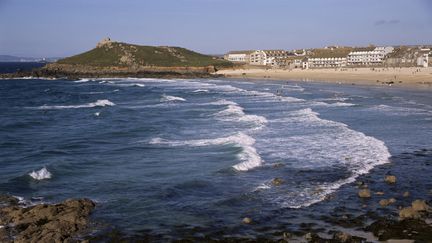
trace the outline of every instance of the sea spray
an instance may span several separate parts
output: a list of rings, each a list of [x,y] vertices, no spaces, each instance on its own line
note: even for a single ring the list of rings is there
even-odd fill
[[[33,171],[29,173],[29,176],[35,180],[41,180],[50,179],[52,176],[52,174],[48,171],[46,167],[43,167],[43,168],[37,171]]]

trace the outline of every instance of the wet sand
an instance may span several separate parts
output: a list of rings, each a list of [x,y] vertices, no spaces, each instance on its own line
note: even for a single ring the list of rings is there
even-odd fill
[[[217,73],[229,78],[257,79],[280,80],[306,81],[313,81],[346,84],[375,85],[404,86],[428,88],[432,88],[432,67],[427,68],[355,68],[333,69],[310,69],[306,70],[296,69],[272,69],[258,68],[226,69],[218,71]]]

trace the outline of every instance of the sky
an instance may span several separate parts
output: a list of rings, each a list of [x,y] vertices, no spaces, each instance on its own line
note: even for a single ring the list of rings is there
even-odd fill
[[[106,37],[118,41],[143,45],[160,45],[179,46],[208,54],[222,54],[231,50],[260,49],[297,49],[319,47],[334,45],[365,46],[370,44],[381,45],[432,44],[432,0],[233,0],[0,0],[0,54],[30,57],[65,57],[95,48],[97,42]]]

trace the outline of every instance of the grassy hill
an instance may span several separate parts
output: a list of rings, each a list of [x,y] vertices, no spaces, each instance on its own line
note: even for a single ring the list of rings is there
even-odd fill
[[[224,67],[231,67],[233,63],[210,56],[201,54],[184,48],[176,47],[165,47],[143,46],[109,41],[101,41],[97,46],[97,47],[87,52],[60,60],[56,63],[63,64],[73,64],[104,67],[109,66],[113,67],[117,66],[121,67],[140,66],[176,67],[203,67],[207,66]]]

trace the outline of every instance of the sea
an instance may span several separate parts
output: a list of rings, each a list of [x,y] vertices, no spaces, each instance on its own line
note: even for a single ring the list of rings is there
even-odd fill
[[[109,225],[128,235],[137,237],[146,235],[166,240],[207,236],[217,239],[223,237],[276,238],[286,231],[318,230],[323,232],[341,227],[329,220],[329,216],[348,215],[355,216],[375,208],[383,214],[390,212],[377,208],[378,197],[365,201],[357,198],[358,182],[367,183],[372,191],[385,191],[387,197],[396,197],[400,205],[407,204],[414,198],[431,199],[432,179],[432,98],[430,90],[381,86],[340,85],[323,83],[286,81],[217,79],[139,79],[134,78],[108,79],[53,80],[28,78],[22,79],[0,80],[0,193],[18,196],[25,204],[54,203],[70,198],[90,198],[98,204],[92,218],[102,229]],[[398,187],[390,187],[382,181],[386,174],[398,175]],[[401,197],[403,191],[410,191],[411,199]],[[252,224],[241,223],[246,216],[252,220]]]

